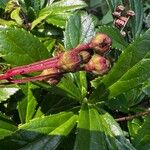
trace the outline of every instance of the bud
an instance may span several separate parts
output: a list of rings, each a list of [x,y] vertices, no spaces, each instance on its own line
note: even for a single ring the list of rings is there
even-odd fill
[[[96,53],[101,54],[102,54],[109,51],[110,49],[110,45],[111,47],[112,42],[111,38],[107,36],[108,35],[101,33],[100,33],[96,34],[96,36],[94,38],[93,37],[90,43],[90,47],[93,48]]]
[[[43,70],[41,74],[40,73],[41,76],[52,75],[52,77],[46,78],[48,79],[44,80],[50,84],[57,84],[60,80],[62,76],[62,73],[59,69],[55,68],[49,68],[51,69],[47,69]]]
[[[69,51],[65,52],[60,56],[60,57],[58,61],[58,65],[57,63],[58,68],[64,71],[68,72],[72,72],[76,71],[80,69],[80,65],[82,61],[81,57],[80,56],[80,55],[75,52]]]
[[[93,56],[90,60],[84,67],[85,70],[91,72],[95,74],[103,75],[104,74],[109,70],[110,66],[110,62],[105,58],[97,54],[93,55]]]
[[[58,75],[62,72],[57,68],[51,68],[43,70],[41,74],[40,75],[40,76],[51,75]]]
[[[81,51],[79,54],[82,60],[82,63],[86,63],[91,59],[91,55],[90,52],[85,51]]]

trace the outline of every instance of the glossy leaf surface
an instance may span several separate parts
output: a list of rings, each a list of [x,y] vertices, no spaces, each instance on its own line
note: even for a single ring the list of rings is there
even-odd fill
[[[77,117],[77,116],[72,113],[68,113],[61,113],[54,115],[44,117],[35,119],[30,121],[30,122],[19,127],[19,129],[10,137],[1,141],[0,140],[1,147],[9,149],[19,149],[28,150],[32,149],[35,150],[39,150],[43,149],[44,150],[49,149],[53,150],[56,149],[59,144],[64,137],[68,135],[76,123]],[[12,145],[8,145],[8,143],[10,144]]]
[[[66,25],[66,29],[64,35],[64,41],[65,47],[66,49],[70,49],[77,46],[77,45],[81,43],[85,43],[89,42],[94,35],[95,34],[94,27],[94,22],[91,16],[85,13],[81,13],[81,15],[76,13],[70,17]]]
[[[40,60],[42,60],[48,57],[49,54],[47,50],[41,42],[34,36],[30,33],[22,29],[16,28],[7,28],[5,29],[1,29],[0,32],[0,53],[1,57],[7,61],[7,63],[9,63],[12,65],[20,65],[27,64]]]
[[[120,128],[114,119],[107,113],[103,111],[98,112],[95,108],[86,104],[83,104],[82,108],[81,108],[79,116],[78,129],[75,145],[74,150],[84,150],[82,149],[91,150],[96,150],[103,149],[101,150],[111,149],[115,149],[124,150],[122,149],[134,150],[134,149],[131,145],[125,138]]]
[[[87,6],[86,3],[81,0],[75,0],[77,1],[71,0],[60,0],[62,1],[55,2],[51,4],[52,5],[46,7],[40,11],[38,18],[32,22],[32,29],[39,23],[43,20],[47,18],[49,15],[53,15],[51,16],[62,13],[69,11],[73,11],[77,9],[83,8]]]
[[[19,87],[15,86],[11,86],[7,87],[0,87],[0,102],[5,101],[13,95],[19,90]]]

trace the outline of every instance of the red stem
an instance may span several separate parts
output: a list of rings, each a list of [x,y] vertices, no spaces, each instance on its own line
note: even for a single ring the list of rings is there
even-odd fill
[[[59,75],[57,74],[51,74],[49,75],[42,75],[41,77],[41,75],[33,77],[31,77],[20,79],[8,79],[9,82],[14,83],[25,83],[31,81],[38,81],[36,80],[40,81],[51,78],[55,78]]]
[[[60,57],[62,54],[59,55],[59,56],[52,58],[51,58],[37,62],[27,65],[25,65],[13,68],[7,71],[5,74],[1,75],[0,76],[0,80],[7,79],[8,79],[13,76],[23,74],[32,73],[30,72],[40,71],[46,69],[52,68],[56,68],[60,67],[58,65],[58,61]],[[80,45],[75,48],[71,49],[72,52],[77,53],[78,53],[84,50],[88,50],[91,49],[89,42],[88,44],[84,44]],[[16,82],[14,81],[19,82],[19,80],[13,80],[14,82]],[[35,78],[31,78],[31,80],[33,79]],[[39,79],[38,77],[37,80]]]
[[[27,65],[16,67],[9,70],[3,75],[0,76],[0,80],[5,79],[7,79],[13,76],[21,74],[25,74],[30,73],[36,71],[40,71],[45,69],[57,67],[58,58],[49,58],[51,59],[47,59],[42,61],[37,62]]]

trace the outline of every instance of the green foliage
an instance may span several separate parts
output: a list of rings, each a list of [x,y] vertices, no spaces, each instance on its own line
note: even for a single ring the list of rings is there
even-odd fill
[[[135,11],[135,16],[136,17],[132,18],[131,23],[132,30],[134,37],[139,36],[140,32],[141,33],[143,22],[144,13],[143,8],[142,1],[140,0],[130,0],[129,2],[130,6],[130,10],[131,9]]]
[[[95,33],[94,28],[94,21],[93,21],[91,16],[86,14],[87,13],[81,13],[81,15],[75,14],[70,17],[66,25],[66,29],[64,34],[65,46],[66,49],[70,49],[77,46],[78,44],[83,43],[88,43],[91,39]]]
[[[104,55],[111,63],[111,67],[109,72],[103,76],[94,75],[83,71],[74,72],[65,74],[57,85],[50,85],[45,81],[32,82],[16,85],[9,85],[4,81],[0,82],[0,150],[17,150],[22,149],[27,150],[58,150],[62,149],[69,150],[73,149],[77,150],[106,150],[110,149],[119,150],[148,150],[150,146],[150,133],[149,131],[150,117],[139,116],[137,119],[135,114],[144,111],[150,108],[149,102],[150,92],[150,37],[150,30],[147,23],[143,27],[143,16],[148,16],[149,6],[147,2],[140,0],[131,0],[127,1],[123,0],[97,0],[93,1],[73,0],[37,0],[33,1],[27,0],[0,0],[0,72],[2,73],[6,71],[5,66],[13,67],[28,64],[49,58],[63,51],[68,51],[81,44],[89,43],[97,31],[107,34],[112,40],[111,51]],[[125,5],[127,11],[131,9],[135,11],[135,15],[123,30],[127,33],[126,38],[121,35],[119,29],[113,25],[113,18],[111,14],[119,4]],[[121,123],[117,123],[115,119],[130,115],[132,120],[125,121],[125,118]],[[41,72],[29,74],[30,76],[39,75]],[[29,76],[26,75],[19,75],[16,79]]]
[[[1,0],[0,3],[0,8],[5,8],[7,3],[9,0]]]
[[[102,98],[106,92],[105,93],[101,93],[104,91],[99,89],[103,88],[108,89],[108,94],[109,92],[108,98],[111,99],[114,97],[118,96],[120,94],[136,87],[140,85],[146,80],[150,77],[149,74],[148,68],[149,66],[149,53],[150,45],[148,41],[149,38],[150,40],[150,30],[147,31],[147,32],[140,37],[138,38],[131,44],[126,48],[119,58],[117,62],[113,67],[107,76],[104,77],[102,81],[100,81],[99,86],[94,92],[91,97],[92,100],[93,98],[98,100]]]
[[[0,99],[1,103],[3,101],[5,101],[13,95],[19,90],[19,87],[15,86],[11,86],[9,87],[1,87],[0,90]]]
[[[17,130],[17,127],[13,121],[11,120],[6,116],[2,114],[0,114],[0,140],[4,138],[5,137],[10,135]]]
[[[150,147],[150,137],[149,139],[150,135],[150,132],[149,134],[150,128],[149,130],[150,126],[149,128],[150,121],[150,117],[149,116],[145,118],[145,122],[144,123],[141,127],[137,132],[137,134],[133,142],[134,143],[136,148],[143,150],[149,149]]]
[[[39,39],[34,36],[30,33],[22,29],[16,28],[8,28],[6,29],[1,29],[0,34],[0,43],[1,47],[0,51],[1,57],[9,63],[13,65],[21,65],[26,64],[40,60],[41,60],[48,57],[48,52],[44,45],[41,43],[40,43]]]
[[[67,11],[71,11],[85,7],[86,7],[86,5],[83,1],[79,0],[74,1],[72,0],[61,0],[60,2],[56,2],[52,4],[51,5],[44,8],[40,10],[39,14],[37,19],[32,22],[32,29],[39,23],[43,20],[47,18],[48,16],[49,20],[48,22],[50,22],[51,21],[52,23],[51,17],[51,15],[53,19],[54,14],[57,18],[60,14],[61,12],[61,14],[64,13],[64,15]]]
[[[83,104],[83,105],[80,111],[79,117],[78,128],[78,132],[76,140],[74,149],[82,150],[84,149],[91,150],[95,149],[96,150],[103,149],[101,150],[110,149],[127,149],[131,150],[134,149],[130,144],[125,138],[120,128],[117,123],[109,114],[102,110],[99,110],[99,114],[98,112],[95,108],[87,105],[88,104]]]

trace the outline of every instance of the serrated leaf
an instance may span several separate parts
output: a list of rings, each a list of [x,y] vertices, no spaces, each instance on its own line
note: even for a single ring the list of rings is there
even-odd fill
[[[3,101],[7,100],[9,98],[16,93],[19,89],[19,87],[18,87],[14,85],[15,86],[4,87],[0,87],[0,102]]]
[[[83,43],[88,43],[95,34],[94,23],[94,22],[91,16],[85,13],[77,14],[77,13],[73,15],[69,18],[69,19],[66,25],[64,36],[64,41],[65,47],[66,49],[70,49],[77,46],[78,44]]]
[[[17,127],[14,122],[9,119],[9,118],[4,115],[0,113],[0,140],[7,136],[11,135],[16,129],[17,131]]]
[[[66,13],[61,13],[53,15],[48,16],[46,20],[49,24],[52,24],[63,29],[65,28],[65,25],[67,20],[71,14],[72,13],[64,12]]]
[[[0,141],[1,148],[6,149],[12,149],[33,150],[44,150],[48,149],[53,150],[57,148],[57,147],[60,143],[62,139],[68,135],[75,125],[76,124],[77,116],[70,112],[63,112],[65,113],[61,113],[53,115],[35,119],[31,120],[30,122],[19,127],[19,128],[11,137],[6,139],[2,141]]]
[[[99,32],[101,32],[107,34],[112,40],[112,48],[116,48],[119,49],[124,50],[128,44],[127,44],[121,35],[118,29],[112,26],[98,26],[100,27],[96,30]]]
[[[20,100],[18,101],[17,106],[18,111],[20,119],[22,124],[28,122],[29,122],[29,119],[30,121],[35,113],[37,104],[38,104],[37,100],[35,96],[35,93],[38,88],[37,86],[33,85],[33,84],[28,82],[28,83],[24,85],[20,85],[20,87],[24,95],[24,97]]]
[[[150,116],[149,116],[147,117],[146,118],[146,119],[144,123],[141,127],[140,129],[139,127],[138,133],[136,135],[134,140],[133,141],[134,144],[137,149],[144,150],[149,150],[150,146]]]
[[[83,105],[80,111],[79,118],[78,127],[78,131],[75,143],[74,150],[84,150],[82,149],[91,150],[104,150],[109,149],[128,150],[134,150],[134,149],[131,144],[127,141],[123,135],[122,131],[119,126],[116,122],[110,115],[105,112],[103,112],[101,111],[99,115],[98,111],[95,108],[86,104],[83,104]]]
[[[37,24],[42,23],[40,22],[48,17],[48,16],[53,15],[59,14],[64,12],[73,11],[77,9],[79,9],[83,8],[87,6],[85,2],[81,0],[75,0],[77,1],[71,0],[60,0],[62,1],[55,2],[51,4],[52,5],[46,7],[39,12],[39,15],[37,19],[32,22],[32,30]]]
[[[143,5],[143,1],[141,0],[129,0],[130,9],[134,11],[135,12],[135,16],[131,18],[131,24],[132,30],[134,37],[139,36],[141,32],[143,24],[144,14]]]
[[[26,31],[22,29],[14,28],[8,28],[4,29],[1,29],[0,32],[0,51],[1,57],[7,61],[7,63],[9,63],[12,65],[22,65],[27,64],[40,60],[42,60],[48,57],[49,54],[47,50],[41,42],[34,36],[29,32]]]
[[[150,36],[150,30],[149,30],[139,38],[134,41],[133,43],[128,46],[120,56],[117,62],[113,67],[109,73],[103,79],[99,84],[101,84],[99,86],[91,96],[91,99],[99,100],[103,97],[104,99],[104,96],[106,100],[107,96],[109,96],[109,100],[110,99],[122,93],[132,89],[140,85],[146,80],[150,77],[150,73],[149,70],[150,66],[149,65],[150,61],[149,56],[150,58],[150,42],[149,44]],[[102,88],[102,93],[101,91]],[[108,92],[107,90],[108,88]]]

